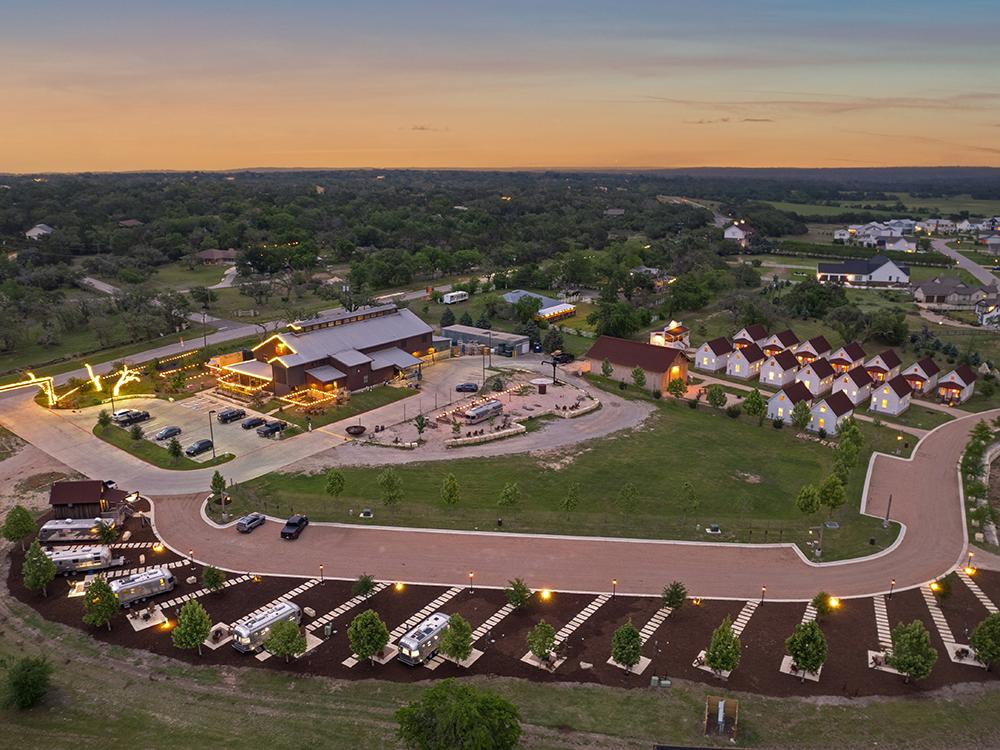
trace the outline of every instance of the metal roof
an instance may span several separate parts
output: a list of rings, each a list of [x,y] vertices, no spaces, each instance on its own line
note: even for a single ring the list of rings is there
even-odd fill
[[[420,360],[409,353],[403,351],[396,347],[380,350],[371,353],[371,369],[376,370],[391,366],[401,369],[403,369],[420,364]]]
[[[326,365],[306,370],[306,374],[312,377],[322,383],[332,382],[339,379],[346,377],[346,374],[333,366]]]

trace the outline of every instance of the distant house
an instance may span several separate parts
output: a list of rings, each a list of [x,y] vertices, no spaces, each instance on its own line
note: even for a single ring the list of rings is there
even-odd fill
[[[866,354],[864,349],[858,342],[851,342],[835,350],[829,359],[831,366],[839,373],[846,372],[863,363]]]
[[[603,212],[605,216],[610,217],[619,217],[625,215],[625,209],[621,208],[609,208]]]
[[[203,265],[219,265],[235,263],[239,254],[237,250],[231,248],[229,249],[208,249],[197,252],[195,255]]]
[[[726,375],[742,379],[758,378],[763,363],[766,357],[760,347],[755,343],[750,343],[737,349],[729,356],[726,368]]]
[[[800,402],[811,403],[812,395],[803,383],[795,382],[786,386],[780,391],[774,394],[768,401],[767,415],[770,420],[781,420],[787,423],[791,423],[792,412],[796,404]]]
[[[685,349],[690,348],[689,335],[689,329],[681,323],[677,321],[671,320],[662,330],[651,331],[649,343],[658,346],[666,346]]]
[[[826,359],[817,359],[802,366],[796,374],[795,380],[802,383],[813,396],[820,396],[832,388],[835,371]]]
[[[878,249],[912,253],[916,251],[916,244],[902,237],[888,237],[880,238],[877,242]]]
[[[720,337],[704,343],[696,351],[695,365],[696,369],[714,372],[726,369],[729,357],[733,351],[732,345],[726,337]]]
[[[974,393],[974,385],[977,379],[975,372],[967,365],[961,365],[939,379],[937,386],[938,397],[949,404],[957,404],[966,402]]]
[[[734,241],[744,248],[748,246],[750,237],[753,230],[745,224],[735,223],[724,230],[724,239]]]
[[[665,273],[662,269],[654,267],[650,267],[642,265],[630,269],[629,273],[633,276],[644,276],[651,279],[656,290],[660,290],[674,281],[675,277]]]
[[[52,227],[46,224],[37,224],[25,232],[25,238],[35,241],[39,240],[52,234],[54,230]]]
[[[926,357],[905,368],[901,374],[907,379],[913,391],[919,395],[923,395],[933,391],[937,383],[940,369],[931,357]]]
[[[118,222],[118,226],[121,228],[135,228],[141,226],[144,224],[142,221],[135,219],[126,219]]]
[[[676,348],[657,346],[639,342],[602,335],[598,337],[585,356],[591,372],[601,373],[603,363],[606,359],[612,366],[612,373],[611,377],[621,382],[632,383],[633,371],[637,366],[644,371],[647,389],[656,390],[665,395],[670,381],[681,378],[686,384],[688,377],[688,359],[682,351]]]
[[[901,375],[896,375],[887,381],[875,387],[871,395],[870,410],[881,413],[893,415],[899,415],[909,408],[912,392],[910,385],[906,378]]]
[[[811,409],[811,419],[808,429],[815,432],[824,431],[830,435],[836,435],[843,421],[853,415],[855,405],[845,393],[841,391],[832,394],[814,403]]]
[[[987,238],[985,243],[987,247],[988,252],[996,254],[1000,252],[1000,235],[994,235]]]
[[[977,316],[977,320],[980,326],[989,327],[997,327],[1000,323],[1000,301],[996,298],[990,298],[976,303],[975,310]]]
[[[752,343],[756,344],[760,346],[766,341],[768,334],[763,325],[757,324],[753,324],[740,329],[733,337],[733,348],[738,349]]]
[[[894,377],[899,374],[901,365],[901,360],[894,350],[887,349],[866,362],[864,366],[869,375],[874,383],[882,383]]]
[[[770,336],[765,340],[762,346],[765,353],[769,355],[773,355],[787,349],[794,350],[800,342],[798,338],[792,330],[787,329]]]
[[[99,480],[75,480],[71,481],[59,481],[51,484],[49,504],[52,509],[52,518],[57,519],[73,518],[78,519],[94,519],[106,514],[116,513],[125,502],[128,493],[110,486],[106,482]]]
[[[830,345],[823,335],[819,335],[799,345],[795,350],[796,357],[801,364],[807,364],[819,358],[824,357],[830,353],[831,349]]]
[[[835,377],[832,388],[833,393],[844,393],[849,397],[854,405],[861,404],[869,399],[872,384],[872,380],[863,366],[858,366]]]
[[[839,263],[818,263],[816,279],[822,283],[841,283],[850,286],[890,286],[905,285],[909,283],[909,269],[905,264],[897,263],[881,255],[877,255],[870,259],[847,260]]]
[[[535,320],[544,320],[550,322],[575,315],[577,310],[575,306],[550,297],[523,290],[517,289],[504,294],[502,299],[511,304],[515,304],[524,297],[529,297],[539,300],[540,306],[535,316]]]
[[[799,364],[792,351],[787,349],[768,357],[760,369],[759,381],[763,384],[778,387],[782,387],[794,381]]]
[[[849,229],[840,228],[834,231],[833,238],[835,242],[841,242],[845,244],[851,240],[852,236]]]
[[[955,277],[939,276],[931,280],[916,284],[913,288],[913,297],[916,302],[924,305],[950,309],[974,308],[981,302],[996,298],[998,294],[998,288],[994,285],[969,284]]]

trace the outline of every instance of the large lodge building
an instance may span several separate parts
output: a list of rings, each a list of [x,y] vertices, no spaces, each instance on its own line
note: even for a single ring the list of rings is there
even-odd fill
[[[418,371],[422,358],[435,352],[432,329],[409,310],[388,304],[353,310],[339,309],[325,316],[290,324],[288,331],[274,334],[251,349],[251,357],[244,353],[223,356],[216,360],[220,388],[246,395],[269,391],[278,396],[305,389],[326,392],[341,390],[354,391]]]

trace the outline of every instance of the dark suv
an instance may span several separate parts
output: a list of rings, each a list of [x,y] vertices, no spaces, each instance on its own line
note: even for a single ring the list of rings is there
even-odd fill
[[[234,408],[227,408],[217,413],[216,418],[219,423],[226,424],[245,418],[247,413],[242,409]]]
[[[133,410],[124,415],[118,422],[119,426],[126,427],[148,420],[152,417],[148,411],[137,411]]]
[[[298,538],[303,530],[309,523],[308,517],[299,514],[295,514],[289,518],[283,528],[280,535],[282,539],[286,539],[293,540]]]
[[[276,420],[267,422],[256,430],[257,434],[262,437],[270,437],[282,431],[287,427],[287,423]]]

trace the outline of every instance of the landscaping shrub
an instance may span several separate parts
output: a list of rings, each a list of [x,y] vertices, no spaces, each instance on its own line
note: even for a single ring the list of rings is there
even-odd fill
[[[652,392],[653,397],[658,400],[662,398],[662,394],[660,390],[656,389],[655,388]]]
[[[784,425],[784,420],[781,418],[776,418],[772,420],[772,425],[774,429],[782,429]]]
[[[741,408],[737,405],[734,404],[727,407],[725,411],[726,415],[731,418],[735,419],[739,417],[741,413]]]
[[[698,405],[697,401],[695,400],[690,400],[687,402],[690,409],[697,409]]]
[[[821,440],[825,440],[827,438],[828,434],[825,428],[820,428],[819,432],[818,430],[818,435]]]

